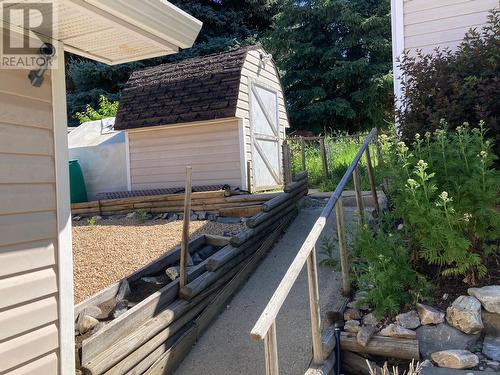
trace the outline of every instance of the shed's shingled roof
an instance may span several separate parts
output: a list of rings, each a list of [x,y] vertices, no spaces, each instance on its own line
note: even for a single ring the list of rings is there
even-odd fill
[[[235,116],[238,96],[241,72],[248,50],[259,48],[255,46],[250,46],[223,53],[216,54],[185,60],[175,63],[165,64],[134,72],[122,92],[115,124],[115,129],[120,130],[161,125],[210,120]]]

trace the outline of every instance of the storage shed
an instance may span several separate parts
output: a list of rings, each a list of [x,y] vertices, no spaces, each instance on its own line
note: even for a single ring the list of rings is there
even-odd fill
[[[153,67],[133,73],[123,91],[115,124],[115,130],[126,130],[126,142],[128,149],[128,190],[136,190],[183,186],[185,166],[190,165],[193,169],[193,185],[226,184],[249,191],[248,180],[252,191],[271,189],[282,185],[283,169],[281,159],[281,147],[288,121],[280,79],[272,58],[259,46],[250,46],[223,53]]]

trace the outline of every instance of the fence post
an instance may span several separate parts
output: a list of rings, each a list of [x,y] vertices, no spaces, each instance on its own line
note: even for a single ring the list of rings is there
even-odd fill
[[[325,139],[326,138],[322,137],[320,139],[321,150],[321,154],[323,169],[323,173],[324,177],[327,177],[328,175],[328,169],[327,156],[325,144]]]
[[[252,165],[250,160],[248,160],[247,163],[247,189],[248,193],[252,193],[252,185],[251,187],[252,181]]]
[[[188,248],[189,236],[190,213],[191,209],[191,194],[192,186],[191,188],[192,178],[192,170],[191,166],[186,166],[185,189],[184,212],[183,225],[181,247],[180,261],[179,282],[179,289],[186,285],[187,281],[187,266],[189,254]]]
[[[341,264],[342,278],[342,287],[343,295],[346,296],[350,294],[349,268],[348,264],[345,232],[343,210],[342,197],[339,197],[336,203],[335,210],[336,208],[336,213],[337,229],[339,245],[339,251]]]
[[[283,167],[284,183],[285,185],[291,182],[292,180],[292,171],[291,162],[290,147],[286,140],[283,143],[282,147],[283,161]]]
[[[364,207],[362,194],[361,185],[361,181],[359,171],[358,164],[358,166],[356,166],[352,174],[353,178],[355,192],[356,202],[361,223],[364,224]]]
[[[378,214],[379,210],[379,206],[377,193],[376,188],[376,184],[374,175],[373,166],[371,160],[369,148],[370,150],[370,148],[369,144],[365,150],[365,154],[368,172],[369,181],[373,198],[374,200],[375,209]]]
[[[306,165],[305,148],[305,142],[304,137],[301,136],[300,138],[301,140],[301,155],[302,167],[302,171],[306,171]]]
[[[308,284],[309,292],[309,299],[311,319],[312,340],[313,356],[313,364],[321,364],[324,362],[323,358],[321,334],[321,320],[319,300],[319,294],[317,268],[316,251],[313,247],[307,259]]]
[[[278,375],[279,373],[278,357],[277,348],[276,323],[275,320],[270,327],[264,339],[265,352],[266,372],[267,375]]]

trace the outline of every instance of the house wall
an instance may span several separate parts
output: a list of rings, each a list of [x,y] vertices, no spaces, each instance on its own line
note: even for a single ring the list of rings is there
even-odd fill
[[[250,116],[250,97],[249,93],[250,87],[250,81],[253,79],[267,86],[274,88],[278,94],[278,108],[280,128],[280,147],[285,136],[286,128],[289,127],[288,115],[286,109],[283,92],[279,76],[275,65],[273,61],[267,61],[264,65],[260,59],[260,54],[263,50],[252,50],[248,52],[247,57],[243,66],[240,84],[240,92],[237,104],[236,116],[242,119],[242,123],[244,128],[244,134],[245,144],[244,148],[245,162],[244,164],[246,169],[246,161],[252,161],[252,146]]]
[[[228,184],[232,186],[241,187],[242,181],[238,123],[238,119],[229,119],[174,126],[170,125],[146,129],[129,130],[130,181],[132,190],[149,189],[171,187],[183,187],[185,182],[185,166],[192,166],[192,185]]]
[[[32,87],[27,78],[28,70],[0,70],[0,178],[0,373],[19,374],[58,374],[59,340],[60,321],[58,301],[60,300],[58,282],[58,230],[54,128],[51,80],[48,76],[40,88]]]
[[[420,49],[425,53],[431,53],[435,47],[447,47],[453,50],[457,48],[470,28],[477,28],[478,30],[486,23],[489,10],[499,6],[498,0],[443,0],[439,1],[431,0],[405,0],[403,8],[404,28],[404,48],[409,50]]]

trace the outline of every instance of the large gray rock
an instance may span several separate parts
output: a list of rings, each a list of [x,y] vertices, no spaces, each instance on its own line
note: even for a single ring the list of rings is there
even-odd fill
[[[357,333],[361,330],[360,323],[358,320],[349,320],[345,322],[344,326],[344,330],[347,332],[353,333]]]
[[[344,313],[344,320],[347,321],[352,320],[356,320],[361,319],[361,314],[359,309],[353,308],[348,308]]]
[[[498,335],[493,335],[489,334],[485,336],[483,344],[482,353],[488,357],[489,358],[495,361],[500,361],[500,336]]]
[[[121,281],[116,297],[115,297],[118,302],[126,299],[127,298],[131,291],[129,283],[126,279]]]
[[[468,288],[468,294],[478,299],[481,303],[484,308],[485,309],[490,312],[500,314],[500,285],[490,285],[492,286],[487,286],[480,288]]]
[[[80,334],[84,334],[94,328],[99,322],[98,320],[90,316],[86,315],[81,315],[78,322],[78,330]]]
[[[416,311],[413,310],[406,313],[403,313],[396,316],[396,322],[401,326],[408,329],[415,329],[420,326],[421,323],[418,315]]]
[[[419,316],[421,324],[424,325],[434,324],[439,324],[444,322],[445,313],[433,307],[426,305],[418,303],[416,307],[417,307],[417,312]]]
[[[401,326],[395,324],[391,324],[386,327],[379,332],[383,336],[402,338],[416,338],[416,332],[412,330],[407,329]]]
[[[481,317],[481,303],[475,297],[467,296],[459,296],[447,310],[446,319],[449,324],[467,334],[473,334],[481,332],[483,325]]]
[[[432,360],[440,367],[450,368],[455,369],[466,369],[474,367],[479,364],[479,357],[469,351],[465,350],[445,350],[433,353],[432,354]]]
[[[483,331],[485,334],[489,334],[496,335],[500,336],[500,314],[492,313],[485,311],[487,310],[482,310],[481,314],[484,327]]]
[[[369,313],[363,317],[363,324],[368,325],[377,325],[380,321],[381,320],[377,319],[373,313]]]
[[[79,314],[82,315],[87,315],[97,319],[97,318],[101,316],[102,312],[102,310],[97,306],[88,306]]]
[[[459,349],[468,350],[472,349],[479,338],[480,334],[470,335],[465,334],[458,330],[444,323],[436,325],[427,325],[419,327],[416,331],[419,344],[420,352],[423,358],[426,359],[430,358],[431,353],[448,349]]]

